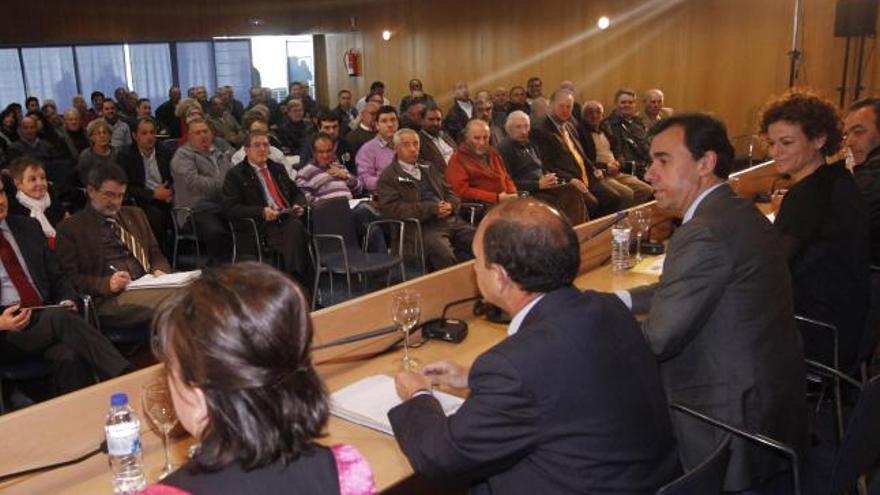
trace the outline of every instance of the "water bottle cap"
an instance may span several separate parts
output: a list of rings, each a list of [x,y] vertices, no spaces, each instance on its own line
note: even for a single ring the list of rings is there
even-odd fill
[[[115,393],[111,398],[111,406],[123,406],[128,404],[128,396],[124,393]]]

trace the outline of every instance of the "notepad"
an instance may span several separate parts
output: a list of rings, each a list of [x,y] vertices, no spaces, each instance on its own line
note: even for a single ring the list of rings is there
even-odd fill
[[[402,403],[396,392],[394,378],[384,375],[374,375],[362,379],[343,388],[331,394],[331,403],[330,410],[332,414],[347,421],[388,434],[394,435],[387,414],[392,408]],[[458,397],[442,392],[434,392],[434,396],[438,399],[444,412],[448,416],[456,412],[464,400]]]
[[[154,289],[159,288],[174,288],[186,286],[201,275],[201,270],[192,270],[194,271],[178,272],[156,276],[149,274],[143,276],[131,282],[126,286],[126,290]]]

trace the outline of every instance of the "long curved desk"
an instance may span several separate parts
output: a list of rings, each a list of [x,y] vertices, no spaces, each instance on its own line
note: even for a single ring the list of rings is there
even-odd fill
[[[161,371],[161,365],[157,365],[0,417],[0,437],[4,446],[0,451],[0,475],[74,458],[95,448],[103,439],[103,421],[111,395],[116,392],[126,392],[140,413],[140,386]],[[467,262],[313,313],[316,345],[390,324],[390,298],[392,293],[404,287],[421,292],[423,318],[438,317],[447,302],[478,294],[471,262]],[[356,446],[370,463],[379,489],[385,490],[411,477],[413,472],[393,437],[331,417],[323,444],[347,443]],[[106,455],[99,454],[81,463],[52,471],[26,476],[0,484],[0,494],[110,494],[111,488]],[[384,337],[314,352],[319,372],[331,392],[366,376],[380,373],[393,374],[395,354],[372,355],[390,344],[397,335]],[[609,223],[609,216],[577,226],[576,230],[581,241],[582,264],[576,284],[579,288],[603,291],[628,288],[654,281],[655,277],[630,272],[612,273],[607,263],[610,251],[610,234],[607,230],[591,238],[592,234]],[[507,327],[469,316],[470,304],[451,314],[469,319],[470,329],[467,339],[461,345],[432,341],[411,352],[424,362],[445,358],[468,365],[481,353],[504,338]],[[769,190],[779,176],[768,161],[737,174],[736,189],[742,197]],[[148,475],[162,465],[163,457],[160,436],[147,428],[144,414],[140,414],[143,421],[144,460]],[[191,439],[181,438],[173,444],[175,462],[182,462]],[[655,222],[666,215],[654,208]]]

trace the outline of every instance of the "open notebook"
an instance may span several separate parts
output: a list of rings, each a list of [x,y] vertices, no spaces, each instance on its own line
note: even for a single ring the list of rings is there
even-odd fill
[[[385,375],[374,375],[362,379],[335,392],[331,396],[331,414],[346,420],[393,436],[392,429],[387,414],[390,409],[402,402],[397,395],[393,378]],[[434,396],[438,399],[446,415],[450,415],[457,411],[463,402],[461,398],[442,392],[434,392]]]
[[[151,274],[147,274],[131,282],[126,286],[126,290],[150,289],[159,288],[173,288],[186,286],[201,275],[201,270],[194,270],[192,271],[171,273],[162,275],[157,277]]]

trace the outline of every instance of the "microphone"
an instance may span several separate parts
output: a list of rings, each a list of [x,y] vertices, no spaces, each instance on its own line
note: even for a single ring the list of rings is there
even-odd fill
[[[449,309],[455,306],[474,301],[479,301],[483,298],[480,296],[472,296],[467,298],[453,301],[445,305],[439,318],[426,321],[420,325],[423,337],[430,339],[434,339],[454,343],[460,343],[465,339],[468,333],[468,325],[464,320],[447,318],[446,315]]]
[[[311,350],[313,351],[331,348],[365,340],[398,332],[400,328],[397,324],[377,329],[348,336],[320,345],[312,346]]]
[[[645,238],[641,243],[641,250],[642,254],[653,255],[659,255],[665,253],[665,248],[663,242],[655,242],[651,241],[651,233],[654,228],[665,223],[670,223],[674,226],[677,220],[673,217],[668,217],[651,224],[646,233]]]
[[[584,239],[580,241],[580,244],[584,244],[599,235],[613,227],[617,223],[627,217],[629,213],[627,210],[621,210],[616,213],[615,216],[604,225],[589,233]]]

